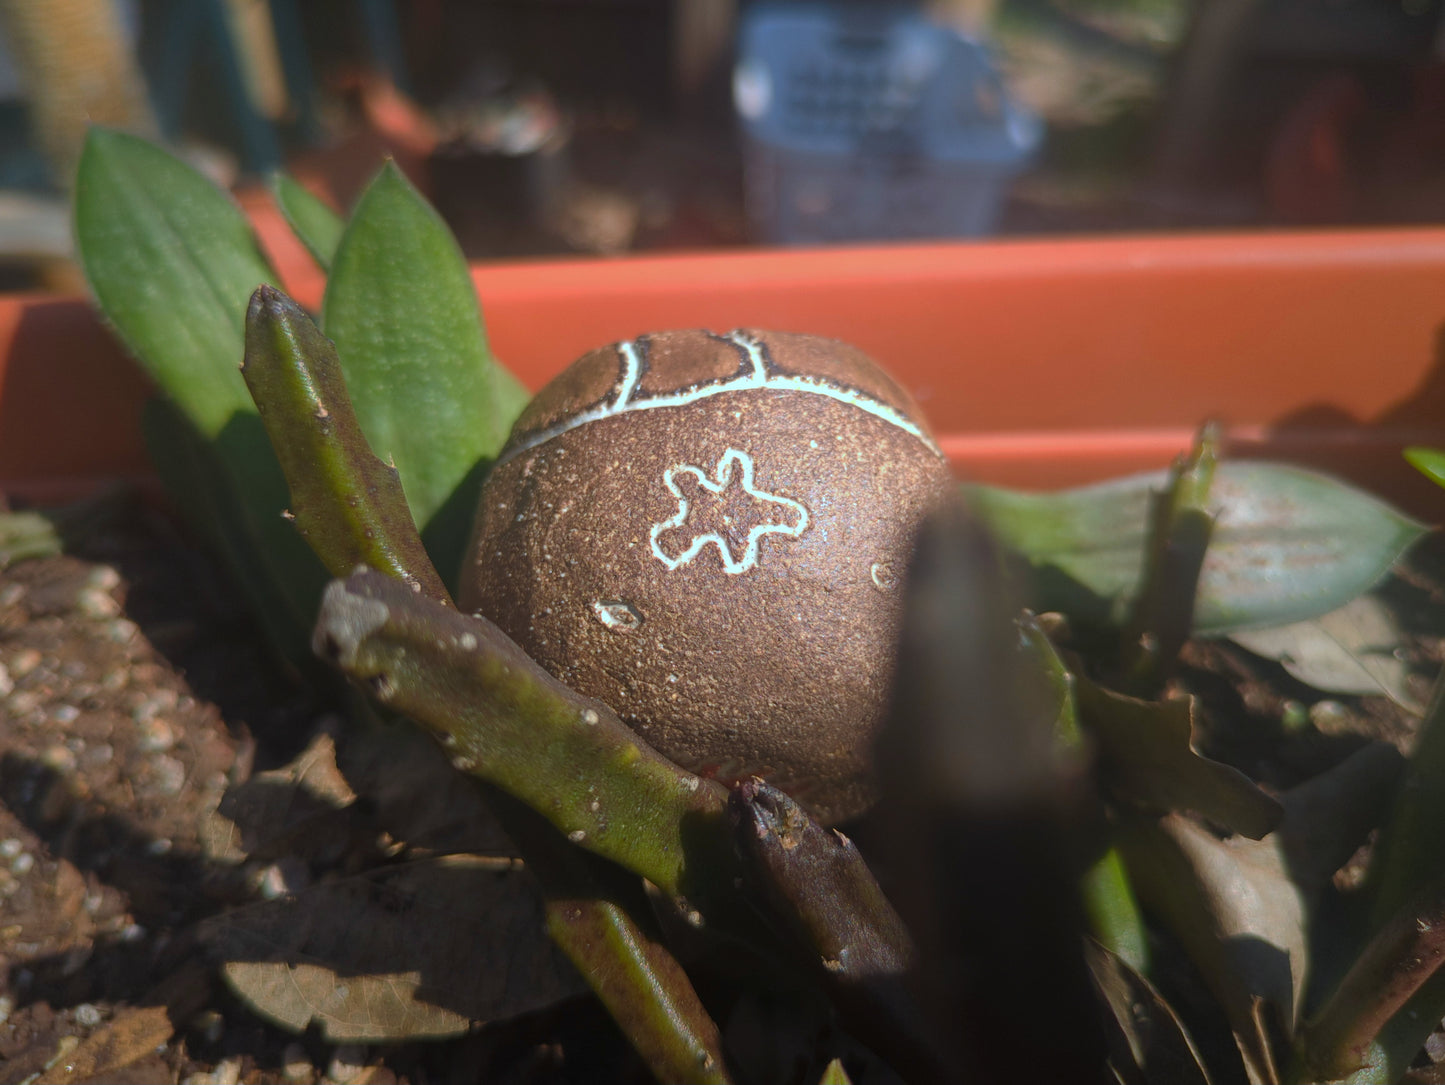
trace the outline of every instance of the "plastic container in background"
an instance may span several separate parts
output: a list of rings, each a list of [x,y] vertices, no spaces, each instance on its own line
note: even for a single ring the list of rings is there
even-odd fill
[[[744,133],[745,195],[749,218],[759,241],[790,244],[855,240],[977,236],[992,232],[1008,181],[1028,163],[1042,141],[1040,121],[1010,98],[983,45],[904,6],[854,3],[766,3],[747,10],[741,25],[733,95]]]

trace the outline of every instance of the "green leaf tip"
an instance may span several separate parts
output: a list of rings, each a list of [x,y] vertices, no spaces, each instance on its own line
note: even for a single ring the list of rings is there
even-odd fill
[[[337,248],[323,304],[323,328],[335,343],[359,421],[373,449],[398,468],[411,511],[438,568],[448,577],[459,568],[485,467],[498,453],[528,396],[514,377],[498,364],[487,346],[478,299],[465,259],[444,222],[393,163],[381,168],[359,200]]]
[[[1402,453],[1407,462],[1438,485],[1445,486],[1445,450],[1420,446],[1412,446],[1404,449]]]
[[[343,575],[364,564],[398,578],[435,600],[450,604],[449,595],[421,546],[395,470],[380,462],[367,444],[357,424],[334,347],[296,302],[274,288],[264,285],[254,292],[248,309],[244,374],[286,476],[297,525],[316,554],[333,574]]]
[[[293,232],[323,271],[329,271],[337,247],[345,230],[345,220],[329,206],[288,174],[279,172],[272,175],[270,187],[273,198]]]

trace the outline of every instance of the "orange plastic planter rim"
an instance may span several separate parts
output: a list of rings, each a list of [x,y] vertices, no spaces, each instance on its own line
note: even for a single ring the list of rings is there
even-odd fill
[[[959,471],[986,481],[1048,488],[1164,465],[1206,417],[1221,420],[1238,450],[1320,464],[1416,505],[1429,499],[1397,456],[1401,444],[1445,444],[1445,380],[1437,376],[1437,340],[1445,323],[1445,229],[1212,235],[775,250],[477,265],[474,274],[494,349],[532,388],[596,345],[670,327],[766,327],[835,336],[870,351],[914,393]],[[103,480],[147,473],[136,421],[147,388],[81,299],[0,297],[0,486],[16,497],[73,496]],[[319,301],[320,276],[270,222],[257,224],[293,292],[306,303]]]

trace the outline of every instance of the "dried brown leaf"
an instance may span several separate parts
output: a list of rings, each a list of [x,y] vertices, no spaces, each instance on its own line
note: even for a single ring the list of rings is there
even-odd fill
[[[406,723],[384,723],[372,718],[349,730],[338,751],[338,764],[347,781],[370,803],[375,822],[395,839],[437,853],[518,854],[495,818],[474,778],[457,772],[439,745],[419,728]]]
[[[326,818],[349,806],[357,797],[337,768],[335,745],[330,735],[322,733],[286,766],[258,774],[226,791],[218,807],[203,817],[199,833],[204,854],[213,862],[234,863],[276,851],[276,846],[319,818]]]
[[[581,980],[544,934],[541,900],[531,879],[512,862],[475,856],[453,856],[385,868],[367,875],[317,885],[294,897],[246,907],[209,921],[204,931],[212,950],[223,962],[222,974],[236,993],[259,1014],[298,1033],[313,1022],[330,1041],[382,1042],[460,1034],[478,1022],[507,1018],[549,1005],[585,990]]]
[[[1279,662],[1294,678],[1324,692],[1362,695],[1385,695],[1416,715],[1423,713],[1423,707],[1408,686],[1409,666],[1396,653],[1406,639],[1391,611],[1377,595],[1366,594],[1319,618],[1278,627],[1236,633],[1230,638],[1254,654]]]
[[[1228,1018],[1252,1080],[1277,1081],[1269,1033],[1258,1009],[1262,1001],[1274,1015],[1287,1036],[1297,1018],[1303,994],[1307,956],[1304,895],[1290,878],[1277,834],[1258,842],[1238,837],[1223,840],[1185,817],[1172,815],[1155,822],[1133,821],[1121,827],[1120,845],[1140,900],[1158,916],[1181,942]]]
[[[1094,982],[1112,1016],[1110,1032],[1110,1063],[1118,1080],[1136,1085],[1210,1085],[1210,1075],[1182,1020],[1147,978],[1114,953],[1091,940],[1086,942],[1086,956]]]
[[[1075,687],[1080,720],[1098,742],[1102,770],[1112,788],[1127,798],[1155,810],[1192,812],[1232,831],[1258,840],[1277,827],[1284,812],[1278,801],[1261,790],[1239,770],[1196,754],[1191,746],[1196,705],[1192,698],[1158,702],[1141,700],[1120,694],[1079,677]]]
[[[174,1033],[174,1028],[165,1005],[124,1009],[109,1022],[97,1028],[35,1079],[33,1085],[54,1085],[100,1079],[140,1060],[168,1041]]]

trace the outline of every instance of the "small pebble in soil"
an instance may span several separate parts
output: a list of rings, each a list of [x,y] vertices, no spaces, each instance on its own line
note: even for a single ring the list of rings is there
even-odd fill
[[[162,796],[172,797],[179,794],[184,787],[186,778],[186,769],[183,763],[172,757],[163,755],[158,757],[152,762],[151,775],[154,781],[154,790]]]
[[[10,862],[10,871],[19,878],[27,874],[34,868],[36,860],[34,854],[27,852],[22,852]]]
[[[80,708],[70,704],[60,704],[53,707],[50,713],[53,720],[66,727],[80,717]]]
[[[1324,734],[1334,736],[1351,732],[1352,715],[1347,707],[1339,701],[1327,699],[1315,703],[1309,710],[1309,719],[1316,729]]]
[[[145,927],[137,923],[130,923],[119,932],[119,940],[123,943],[133,944],[142,941],[148,933]]]
[[[114,757],[114,749],[112,745],[103,742],[88,746],[80,757],[82,767],[93,770],[108,764]]]
[[[26,690],[21,690],[10,695],[8,699],[8,708],[11,714],[18,716],[26,716],[33,712],[39,707],[42,697],[38,691]]]
[[[0,608],[7,608],[19,603],[26,593],[25,585],[13,582],[0,587]]]
[[[13,859],[21,853],[24,849],[23,843],[20,839],[11,837],[0,841],[0,859],[9,860]]]
[[[311,880],[310,870],[305,862],[296,857],[288,856],[262,869],[257,877],[257,890],[264,899],[274,900],[286,895],[298,893],[307,888]]]
[[[345,1085],[361,1077],[366,1067],[366,1053],[363,1045],[353,1044],[343,1044],[336,1047],[327,1069],[327,1078],[338,1085]]]
[[[148,842],[145,849],[148,854],[154,856],[163,856],[169,853],[173,848],[173,841],[167,838],[157,838]]]
[[[118,571],[113,567],[105,565],[95,565],[86,576],[85,581],[86,586],[98,590],[108,592],[113,591],[120,586],[122,579]]]
[[[113,643],[125,645],[129,643],[139,635],[139,628],[136,623],[128,619],[118,618],[106,624],[105,631],[105,637]]]
[[[0,1026],[8,1021],[15,1008],[15,1004],[14,999],[7,995],[5,996],[0,996]]]
[[[286,1081],[300,1085],[308,1085],[314,1079],[314,1067],[301,1044],[293,1042],[287,1045],[282,1056],[282,1075]]]
[[[85,1028],[93,1028],[99,1025],[102,1019],[101,1011],[93,1004],[83,1003],[74,1008],[74,1018],[76,1023]]]
[[[10,660],[8,667],[11,676],[16,679],[23,678],[35,669],[42,661],[42,654],[34,648],[27,648],[16,653]]]
[[[225,1017],[215,1009],[205,1009],[196,1015],[189,1023],[189,1027],[201,1037],[206,1044],[213,1045],[218,1044],[225,1034]]]
[[[173,728],[166,719],[158,717],[151,717],[139,723],[139,736],[137,740],[137,748],[144,752],[164,752],[173,748],[177,741]]]
[[[236,1058],[227,1058],[218,1063],[210,1074],[201,1072],[192,1074],[184,1079],[185,1085],[239,1085],[242,1067],[241,1061]]]
[[[5,696],[10,694],[14,689],[14,681],[7,666],[0,662],[0,696]]]
[[[133,719],[138,723],[143,723],[157,716],[175,711],[180,697],[174,689],[162,688],[137,698],[133,702],[131,713]]]
[[[59,774],[68,774],[74,772],[77,763],[75,754],[63,744],[55,743],[47,747],[39,756],[39,762],[47,768]]]
[[[105,621],[117,618],[121,611],[121,604],[109,593],[98,588],[88,587],[77,595],[75,609],[82,617],[98,621]]]

